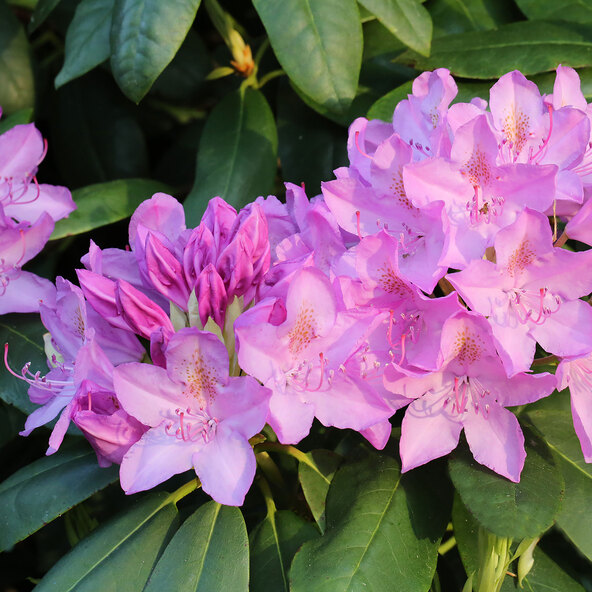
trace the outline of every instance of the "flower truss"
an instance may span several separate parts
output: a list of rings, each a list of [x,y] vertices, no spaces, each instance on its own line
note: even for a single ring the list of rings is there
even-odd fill
[[[592,310],[586,298],[592,291],[592,251],[581,248],[591,244],[592,172],[591,114],[573,69],[558,67],[553,95],[544,95],[518,71],[504,75],[492,86],[489,99],[451,105],[458,88],[445,68],[423,74],[413,83],[413,94],[397,106],[391,123],[358,119],[349,127],[349,166],[335,170],[335,179],[322,183],[322,193],[309,200],[303,188],[287,182],[285,203],[273,196],[261,197],[238,212],[218,197],[211,200],[198,227],[187,228],[182,204],[169,195],[157,194],[140,205],[129,223],[129,250],[102,249],[93,242],[78,271],[79,287],[60,278],[46,296],[39,280],[20,271],[20,266],[43,247],[54,221],[73,208],[66,190],[36,184],[33,173],[45,150],[36,129],[23,125],[0,137],[0,177],[4,251],[2,262],[3,313],[16,308],[10,297],[18,282],[40,285],[31,298],[51,336],[47,341],[49,371],[45,376],[23,369],[31,400],[41,406],[28,418],[23,435],[57,417],[47,454],[57,451],[70,421],[89,439],[102,466],[118,462],[122,488],[128,493],[149,489],[193,467],[206,492],[222,504],[241,505],[255,475],[255,458],[250,440],[268,424],[282,445],[296,444],[309,434],[315,418],[325,426],[359,431],[374,447],[383,449],[391,435],[391,416],[403,408],[400,453],[404,472],[451,452],[463,431],[475,461],[518,483],[525,460],[524,436],[512,407],[535,401],[570,386],[575,429],[587,462],[592,461]],[[557,374],[531,372],[534,361],[549,356],[558,363]],[[579,241],[577,251],[564,248],[568,237]],[[566,230],[557,238],[558,223]]]

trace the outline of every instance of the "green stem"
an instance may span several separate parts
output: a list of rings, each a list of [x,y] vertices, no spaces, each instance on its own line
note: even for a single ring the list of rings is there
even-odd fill
[[[286,484],[279,469],[267,452],[262,451],[257,453],[256,456],[257,463],[268,479],[273,482],[275,486],[282,490],[286,489]]]
[[[174,492],[170,494],[168,500],[167,498],[167,503],[173,503],[176,505],[181,499],[185,497],[189,494],[201,487],[201,483],[197,477],[183,485]]]
[[[279,452],[293,457],[299,462],[301,462],[307,465],[318,473],[322,475],[313,461],[304,453],[292,445],[285,445],[275,442],[265,442],[256,446],[256,452],[263,451]]]
[[[267,509],[268,516],[272,517],[276,512],[277,510],[269,484],[264,477],[259,477],[256,482],[260,489],[264,497]]]
[[[454,536],[451,536],[448,540],[441,544],[439,548],[438,549],[438,553],[439,555],[443,555],[456,546],[456,540]]]
[[[280,69],[266,73],[262,78],[261,78],[258,84],[258,88],[261,89],[266,83],[275,78],[280,76],[285,75],[285,74],[284,70]]]

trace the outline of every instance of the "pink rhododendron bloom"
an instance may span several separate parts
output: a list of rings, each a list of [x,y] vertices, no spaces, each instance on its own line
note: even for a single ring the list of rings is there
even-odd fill
[[[430,373],[408,373],[389,368],[385,371],[385,384],[389,390],[413,399],[403,418],[400,451],[404,472],[448,453],[457,446],[461,430],[465,431],[466,438],[475,460],[513,481],[518,482],[525,458],[524,438],[516,417],[504,407],[524,404],[537,400],[551,393],[555,386],[554,376],[547,374],[528,375],[523,373],[508,378],[494,346],[490,329],[485,319],[473,313],[461,312],[446,321],[442,331],[441,344],[442,364],[440,370]]]
[[[592,276],[587,272],[592,264],[592,251],[576,253],[553,247],[551,230],[547,218],[541,214],[525,209],[515,223],[499,232],[495,240],[496,263],[484,260],[475,260],[463,271],[446,277],[471,308],[488,318],[501,356],[509,375],[528,370],[533,360],[537,341],[545,350],[560,356],[575,356],[592,351],[592,307],[578,299],[592,292]]]
[[[284,314],[277,314],[280,303],[273,299],[267,299],[242,315],[234,324],[240,348],[238,357],[241,368],[258,379],[273,392],[268,421],[282,443],[297,443],[309,433],[314,417],[318,418],[324,425],[361,430],[391,416],[392,410],[365,375],[371,370],[375,371],[372,360],[367,356],[365,336],[375,322],[380,321],[375,312],[360,314],[338,311],[336,298],[329,281],[323,273],[313,268],[305,268],[293,278],[288,289]]]
[[[165,352],[167,369],[147,364],[132,363],[119,365],[114,371],[115,392],[125,411],[149,427],[148,431],[126,453],[121,463],[120,478],[123,489],[128,493],[149,489],[175,475],[193,467],[201,481],[204,490],[220,503],[231,505],[241,505],[254,477],[256,460],[248,440],[264,426],[268,410],[269,391],[260,385],[252,377],[230,377],[228,371],[228,355],[225,347],[215,335],[192,328],[185,328],[176,333],[170,340]]]

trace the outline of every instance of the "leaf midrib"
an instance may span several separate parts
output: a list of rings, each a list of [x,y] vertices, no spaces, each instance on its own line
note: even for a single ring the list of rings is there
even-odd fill
[[[394,496],[398,489],[402,476],[400,472],[398,478],[393,488],[387,503],[377,522],[376,526],[373,531],[369,541],[364,547],[364,549],[355,567],[352,571],[351,575],[347,583],[346,591],[351,589],[350,587],[355,576],[360,567],[361,563],[363,560],[375,537],[379,527],[382,522],[387,511],[391,506]]]
[[[205,563],[206,558],[218,517],[220,511],[222,506],[218,503],[215,507],[215,511],[214,515],[212,519],[210,530],[206,539],[204,549],[199,567],[196,573],[195,584],[196,591],[198,586],[202,575]]]

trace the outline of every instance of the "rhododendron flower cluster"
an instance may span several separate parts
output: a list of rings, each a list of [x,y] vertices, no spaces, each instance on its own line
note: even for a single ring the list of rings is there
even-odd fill
[[[15,312],[38,312],[41,303],[53,304],[55,300],[55,288],[50,282],[20,268],[41,251],[49,239],[56,221],[65,217],[76,208],[68,188],[38,183],[36,176],[38,166],[45,157],[47,146],[41,134],[33,124],[19,124],[0,135],[0,314]]]
[[[241,505],[253,479],[256,465],[251,440],[268,424],[282,444],[296,444],[309,434],[315,418],[325,426],[359,431],[375,448],[383,448],[391,436],[391,417],[402,408],[400,450],[404,472],[455,450],[462,431],[476,461],[518,483],[525,460],[524,437],[516,415],[508,408],[525,405],[566,387],[571,389],[574,423],[586,460],[592,463],[592,309],[586,298],[592,291],[592,237],[589,220],[592,189],[591,113],[574,70],[558,67],[553,94],[544,95],[518,71],[504,75],[491,87],[490,100],[451,104],[458,89],[445,68],[423,74],[413,83],[413,94],[397,106],[391,123],[358,119],[349,127],[349,166],[338,169],[317,197],[308,198],[304,188],[287,182],[285,203],[274,196],[261,197],[238,212],[217,196],[211,200],[197,228],[186,228],[183,206],[173,197],[158,193],[138,207],[129,225],[129,250],[103,248],[93,243],[77,271],[80,287],[58,277],[55,300],[44,300],[39,312],[50,335],[46,344],[50,369],[46,376],[23,369],[31,400],[41,405],[28,419],[23,435],[60,415],[49,441],[48,455],[58,449],[70,421],[76,424],[94,447],[100,464],[120,463],[121,486],[129,493],[148,489],[193,467],[205,491],[222,504]],[[20,202],[42,200],[52,192],[29,180],[41,153],[26,161],[0,163],[6,195],[3,211],[12,252],[47,218],[21,214]],[[532,371],[542,358],[549,367],[558,362],[557,374]],[[11,266],[27,260],[12,254]]]

